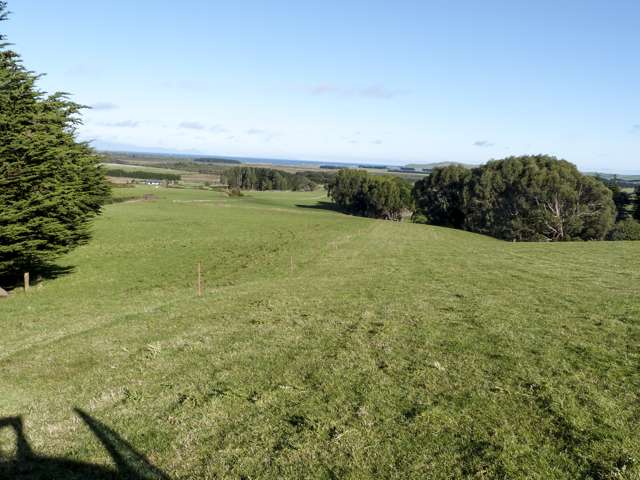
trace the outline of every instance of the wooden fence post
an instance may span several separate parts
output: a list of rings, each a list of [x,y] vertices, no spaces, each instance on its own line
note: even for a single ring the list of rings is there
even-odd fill
[[[24,275],[24,289],[26,293],[29,290],[30,286],[29,272],[25,272]]]
[[[201,262],[198,262],[197,267],[197,293],[198,297],[201,297],[203,292],[202,291],[202,275]]]

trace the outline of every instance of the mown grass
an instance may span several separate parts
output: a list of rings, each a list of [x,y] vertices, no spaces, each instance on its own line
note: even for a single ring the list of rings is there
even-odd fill
[[[71,411],[78,406],[117,431],[173,478],[640,478],[640,243],[512,244],[449,229],[356,218],[312,206],[323,199],[321,193],[253,193],[239,199],[208,191],[136,188],[138,194],[153,192],[158,199],[109,205],[95,225],[95,239],[62,260],[75,271],[0,303],[0,417],[23,414],[32,447],[39,453],[108,466],[110,457]],[[195,267],[200,260],[204,266],[205,296],[195,295]],[[10,452],[14,437],[0,430],[0,451]]]

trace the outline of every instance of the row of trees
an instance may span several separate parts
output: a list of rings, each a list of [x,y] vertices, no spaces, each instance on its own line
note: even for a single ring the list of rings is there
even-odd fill
[[[339,171],[327,186],[329,195],[340,208],[355,214],[378,218],[397,220],[413,210],[413,221],[468,230],[506,240],[521,241],[548,241],[622,239],[640,239],[640,224],[631,217],[640,218],[640,186],[633,195],[599,179],[581,174],[572,163],[549,156],[539,155],[507,158],[490,162],[483,166],[472,169],[454,165],[434,169],[430,175],[411,185],[399,177],[384,175],[370,175],[366,171],[345,169]]]
[[[230,189],[251,190],[260,190],[258,191],[274,190],[313,191],[320,183],[326,183],[330,177],[326,173],[318,172],[301,172],[291,173],[283,171],[266,168],[260,168],[245,166],[240,166],[227,169],[222,173],[221,182],[227,184]]]
[[[344,169],[339,171],[327,185],[328,194],[339,207],[354,214],[393,220],[398,220],[413,210],[413,200],[411,192],[411,184],[399,177],[387,175],[371,175],[363,170],[356,170]]]
[[[512,157],[502,160],[492,161],[483,166],[471,170],[455,166],[435,169],[431,175],[417,182],[414,187],[414,196],[416,203],[416,215],[429,223],[463,229],[488,235],[505,240],[523,241],[599,240],[605,239],[612,230],[616,217],[616,208],[611,190],[596,178],[583,175],[571,163],[548,156],[534,156]]]
[[[75,133],[82,107],[61,93],[47,95],[36,87],[37,76],[24,67],[19,56],[5,41],[4,36],[0,36],[0,277],[12,276],[18,272],[36,270],[45,266],[51,259],[89,240],[89,220],[100,212],[101,206],[109,194],[109,188],[99,164],[100,159],[86,143],[77,142]],[[0,23],[7,18],[6,2],[0,0]]]
[[[181,175],[177,174],[163,173],[157,173],[146,171],[114,169],[110,169],[105,172],[107,176],[114,177],[143,179],[154,180],[179,181],[181,180]]]

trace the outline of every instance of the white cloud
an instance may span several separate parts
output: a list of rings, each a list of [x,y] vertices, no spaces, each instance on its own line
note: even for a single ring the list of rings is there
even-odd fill
[[[139,123],[140,122],[129,120],[123,120],[125,121],[109,122],[100,122],[99,125],[108,127],[123,128],[134,128],[138,127]]]
[[[92,109],[98,111],[114,110],[118,108],[119,108],[116,104],[109,102],[97,102],[89,106]]]
[[[486,140],[478,140],[473,143],[474,146],[479,147],[491,147],[495,145],[495,144],[490,142]]]
[[[198,130],[204,130],[206,127],[202,124],[196,121],[184,121],[179,124],[179,128],[183,129]]]

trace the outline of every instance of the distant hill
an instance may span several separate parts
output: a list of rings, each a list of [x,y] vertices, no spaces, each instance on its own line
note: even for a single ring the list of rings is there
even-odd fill
[[[435,168],[441,167],[445,167],[454,165],[459,166],[466,168],[473,168],[479,166],[479,165],[459,163],[460,162],[435,162],[437,163],[417,164],[419,163],[413,164],[408,164],[404,166],[407,168],[413,168],[417,170],[431,170]]]

